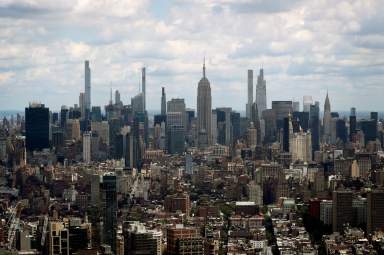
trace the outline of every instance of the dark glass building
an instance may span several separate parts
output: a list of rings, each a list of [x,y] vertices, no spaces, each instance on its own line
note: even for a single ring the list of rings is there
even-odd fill
[[[289,152],[289,119],[287,116],[283,121],[283,151],[285,152]]]
[[[68,114],[69,110],[67,108],[63,107],[62,108],[60,112],[60,125],[64,130],[66,127],[66,123],[68,118]]]
[[[293,122],[295,122],[299,124],[299,125],[303,130],[305,133],[308,130],[309,126],[309,112],[293,112],[292,116],[293,118]],[[294,131],[297,132],[297,129],[296,131],[294,127]]]
[[[91,119],[93,121],[99,122],[102,121],[102,117],[101,110],[100,106],[92,106]]]
[[[279,130],[283,128],[283,126],[284,118],[288,117],[288,114],[293,112],[292,103],[292,101],[272,101],[272,108],[275,112],[276,116],[276,124],[277,130]]]
[[[371,120],[375,120],[376,124],[378,121],[378,112],[370,112],[370,118]]]
[[[342,141],[344,143],[348,142],[347,141],[347,129],[345,121],[342,119],[338,119],[336,122],[336,137]]]
[[[103,239],[105,243],[110,246],[112,251],[116,254],[116,247],[117,213],[117,206],[116,175],[104,175],[102,179],[102,183],[100,185],[100,189],[102,206],[103,228]]]
[[[316,104],[310,106],[310,111],[309,126],[311,130],[312,146],[312,151],[318,151],[320,148],[320,128],[319,111],[320,113],[319,106],[319,102],[314,103]]]
[[[349,131],[350,136],[349,138],[351,142],[352,140],[352,138],[355,133],[356,135],[357,121],[356,116],[351,115],[349,118]]]
[[[30,104],[29,108],[25,108],[25,124],[26,144],[26,148],[31,151],[35,150],[39,150],[50,147],[49,140],[49,108],[47,108],[42,104]]]
[[[158,124],[161,125],[162,122],[166,122],[166,115],[161,115],[162,114],[158,115],[155,115],[154,118],[154,126]]]
[[[236,112],[231,112],[231,116],[232,134],[232,138],[233,142],[236,142],[240,137],[240,113]]]
[[[365,144],[366,144],[370,141],[375,141],[377,136],[377,124],[375,120],[361,120],[360,123],[361,130],[363,131],[364,135]]]

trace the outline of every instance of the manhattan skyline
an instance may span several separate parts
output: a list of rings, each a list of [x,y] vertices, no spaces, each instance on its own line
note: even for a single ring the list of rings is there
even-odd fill
[[[260,1],[144,1],[135,2],[124,1],[107,4],[96,1],[93,7],[83,1],[58,1],[52,4],[47,1],[8,1],[0,4],[3,37],[0,64],[0,110],[22,110],[30,101],[40,101],[56,111],[62,106],[78,103],[78,97],[84,86],[84,60],[89,59],[92,72],[92,105],[104,105],[108,103],[110,86],[120,91],[122,101],[127,102],[138,93],[141,85],[141,67],[147,67],[147,110],[160,110],[161,87],[165,87],[168,98],[185,98],[186,105],[196,109],[196,82],[200,79],[202,62],[205,55],[212,89],[212,107],[229,106],[243,113],[247,99],[247,69],[254,69],[255,75],[262,66],[267,84],[267,106],[270,107],[271,101],[288,99],[302,102],[303,95],[310,95],[322,105],[328,89],[334,110],[347,110],[354,105],[359,111],[376,109],[384,106],[380,94],[383,77],[382,44],[384,31],[380,28],[382,7],[379,1],[338,1],[296,1],[288,3],[281,1],[266,2]]]

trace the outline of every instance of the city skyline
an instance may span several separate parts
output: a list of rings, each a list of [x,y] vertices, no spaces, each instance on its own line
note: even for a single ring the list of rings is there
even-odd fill
[[[120,255],[198,255],[363,254],[384,255],[384,103],[382,99],[384,71],[384,21],[382,1],[376,0],[117,0],[0,0],[0,255],[61,255],[81,254]]]
[[[142,1],[137,2],[121,1],[105,4],[95,1],[95,8],[83,1],[59,1],[54,5],[45,1],[9,1],[0,4],[3,38],[0,65],[0,110],[22,110],[31,101],[40,101],[53,110],[59,110],[62,105],[72,105],[78,102],[79,93],[84,91],[84,61],[89,59],[92,72],[92,105],[107,105],[109,98],[110,85],[121,92],[121,100],[126,103],[139,92],[142,66],[147,68],[146,87],[148,110],[160,110],[161,87],[165,87],[168,99],[184,97],[187,107],[196,109],[196,83],[201,75],[202,58],[206,56],[212,90],[212,108],[229,106],[243,113],[247,99],[247,69],[253,69],[255,73],[263,66],[267,83],[267,107],[274,100],[293,100],[302,102],[303,95],[310,95],[322,106],[328,89],[333,110],[349,110],[353,105],[359,111],[376,109],[384,106],[380,96],[383,65],[380,60],[383,55],[382,44],[384,31],[380,28],[382,7],[379,1],[341,1],[336,4],[331,1],[295,1],[288,4],[281,1],[270,2],[254,1],[163,1],[158,2]],[[191,14],[198,12],[202,14],[195,17]],[[238,99],[230,100],[234,96]]]

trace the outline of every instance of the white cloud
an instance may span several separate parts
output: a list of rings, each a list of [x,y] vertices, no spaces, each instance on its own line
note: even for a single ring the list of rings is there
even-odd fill
[[[269,100],[300,98],[305,94],[311,94],[318,100],[323,101],[322,93],[328,88],[333,98],[333,109],[347,109],[352,105],[362,108],[371,108],[373,103],[379,108],[384,106],[378,91],[383,80],[383,61],[384,53],[382,45],[384,34],[381,15],[384,8],[378,0],[354,1],[311,0],[307,1],[227,0],[172,0],[169,9],[161,17],[152,15],[153,2],[126,0],[71,0],[61,1],[39,0],[0,0],[0,83],[4,92],[0,96],[0,108],[22,108],[32,99],[45,102],[52,108],[59,109],[60,105],[77,103],[79,93],[83,88],[83,60],[90,59],[92,72],[93,102],[103,106],[108,100],[110,84],[121,92],[126,103],[138,91],[140,80],[140,67],[146,64],[148,71],[148,104],[151,109],[159,109],[161,86],[165,86],[169,97],[185,97],[189,107],[194,107],[196,102],[196,86],[201,74],[202,57],[207,56],[207,72],[213,88],[213,104],[222,106],[230,101],[233,108],[243,110],[246,97],[246,70],[250,68],[257,69],[263,65],[266,74]],[[358,99],[346,94],[345,89],[357,94],[366,94],[369,99]],[[237,100],[230,100],[235,95]],[[9,101],[10,97],[18,99]]]

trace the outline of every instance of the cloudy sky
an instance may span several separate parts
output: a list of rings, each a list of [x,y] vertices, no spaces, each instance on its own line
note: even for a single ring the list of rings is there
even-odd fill
[[[141,66],[147,66],[147,109],[160,109],[161,86],[165,86],[168,99],[175,97],[185,98],[188,107],[196,107],[197,83],[201,76],[201,67],[205,54],[207,61],[207,74],[212,86],[213,106],[231,106],[237,110],[245,110],[247,69],[253,69],[257,72],[262,65],[266,71],[268,106],[272,100],[302,100],[303,95],[311,95],[322,103],[328,88],[333,110],[341,110],[356,106],[358,110],[382,110],[384,106],[383,94],[384,66],[384,6],[381,0],[348,1],[334,0],[115,0],[0,0],[0,110],[22,109],[31,101],[39,101],[54,109],[59,109],[61,105],[72,105],[78,102],[78,96],[84,85],[84,59],[90,59],[92,74],[92,105],[104,105],[108,102],[110,86],[119,90],[125,103],[139,91]]]

